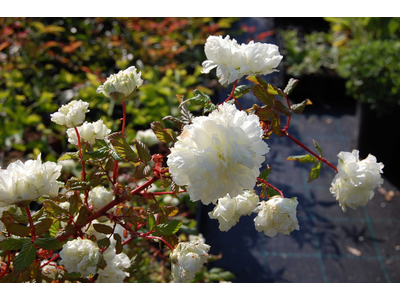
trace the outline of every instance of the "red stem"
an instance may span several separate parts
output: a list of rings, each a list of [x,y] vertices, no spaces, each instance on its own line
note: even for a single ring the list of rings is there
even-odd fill
[[[164,195],[169,194],[173,194],[176,192],[170,191],[165,191],[163,192],[153,192],[150,194],[155,195]],[[183,193],[187,191],[181,190],[177,193]]]
[[[123,116],[122,121],[123,121],[121,133],[124,133],[126,122],[126,105],[125,101],[122,102],[123,112]],[[115,184],[117,182],[118,170],[118,163],[116,160],[114,164],[113,177],[113,183]]]
[[[55,260],[59,258],[61,256],[58,254],[56,255],[48,261],[39,267],[42,268],[50,263]]]
[[[36,238],[35,228],[33,222],[29,208],[30,207],[25,207],[25,210],[28,216],[28,218],[31,230],[31,239],[33,242]]]
[[[83,157],[81,144],[79,132],[76,126],[75,128],[74,126],[78,141],[79,152],[82,166],[81,179],[81,181],[85,181],[86,180],[85,163],[86,162],[82,161],[82,157]],[[88,202],[87,200],[88,196],[88,192],[86,189],[85,194],[85,203],[88,207]]]
[[[237,80],[235,80],[232,90],[231,94],[229,96],[223,103],[227,102],[228,101],[233,97],[235,89],[237,84]]]
[[[338,172],[337,168],[329,162],[326,159],[319,156],[311,150],[306,146],[292,136],[286,131],[283,133],[298,145],[303,148],[318,159],[320,161],[325,163],[332,168],[337,172]]]
[[[282,198],[285,198],[283,192],[271,184],[266,181],[262,179],[257,177],[257,180],[260,182],[265,184],[273,189],[279,193]]]
[[[0,274],[0,278],[4,276],[5,274],[6,276],[6,274],[9,269],[11,258],[11,250],[7,250],[6,255],[5,254],[4,258],[7,254],[8,258],[7,263],[5,268],[3,272]]]

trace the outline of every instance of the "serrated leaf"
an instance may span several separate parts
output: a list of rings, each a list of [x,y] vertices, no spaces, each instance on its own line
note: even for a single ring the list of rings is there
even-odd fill
[[[81,181],[80,179],[73,177],[66,182],[65,187],[70,190],[77,190],[81,191],[86,190],[90,188],[87,182],[85,181]]]
[[[121,236],[119,234],[115,233],[113,236],[116,241],[115,249],[116,251],[116,255],[120,254],[123,251],[122,240]]]
[[[18,255],[13,262],[14,270],[17,274],[21,272],[29,267],[36,257],[36,253],[37,251],[36,247],[32,244],[30,240],[26,240],[23,244],[21,250]]]
[[[13,224],[6,225],[7,231],[9,233],[18,236],[24,237],[28,237],[30,233],[30,228],[16,223],[11,223]]]
[[[142,142],[137,140],[133,140],[138,155],[141,161],[147,162],[151,160],[151,154],[149,150],[146,145]]]
[[[61,248],[62,248],[62,244],[57,238],[53,237],[47,237],[43,238],[36,238],[34,242],[37,247],[47,250],[57,250]]]
[[[255,111],[255,113],[259,118],[260,120],[265,122],[269,120],[273,117],[274,117],[275,113],[272,108],[270,108],[266,106],[259,108]]]
[[[53,201],[51,200],[44,200],[43,202],[43,206],[45,210],[55,217],[60,216],[63,214],[64,214],[68,215],[68,211],[65,209],[61,207]]]
[[[78,217],[75,223],[79,226],[84,226],[87,222],[88,217],[89,213],[89,211],[86,205],[82,205],[82,206],[79,211]]]
[[[51,237],[55,237],[57,234],[60,228],[60,223],[61,222],[57,221],[53,223],[49,229],[49,233]]]
[[[58,161],[62,161],[72,159],[79,159],[79,153],[78,151],[76,152],[68,152],[62,155],[58,160]]]
[[[313,141],[314,145],[318,152],[320,156],[321,158],[322,156],[322,149],[321,147],[316,140],[313,139]]]
[[[164,117],[162,120],[165,121],[163,120],[168,120],[172,122],[176,125],[179,130],[183,129],[181,128],[186,124],[183,121],[175,117],[169,115],[169,116]]]
[[[17,238],[8,238],[0,242],[0,248],[6,250],[17,250],[21,249],[23,244],[27,241],[30,241],[30,239],[24,238],[19,239]]]
[[[32,220],[35,222],[39,220],[39,217],[40,219],[43,215],[45,210],[44,211],[44,207],[41,207],[39,210],[32,214]]]
[[[174,206],[166,206],[162,207],[162,208],[167,216],[171,216],[169,217],[176,215],[179,211],[178,207]]]
[[[273,133],[280,137],[284,136],[283,135],[281,131],[281,125],[279,112],[278,114],[276,111],[272,119],[271,120],[271,126]]]
[[[298,79],[290,78],[287,85],[284,90],[284,93],[287,95],[289,95],[297,85],[299,81]]]
[[[203,114],[210,112],[211,112],[217,108],[217,106],[212,103],[210,96],[198,90],[195,90],[193,91],[194,97],[187,99],[181,102],[179,108],[183,105],[188,102],[192,102],[195,104],[200,104],[204,106]]]
[[[241,85],[236,87],[234,93],[234,97],[239,98],[248,93],[252,91],[254,87],[254,85]]]
[[[150,214],[149,214],[147,226],[150,231],[153,230],[156,225],[156,223],[154,215],[152,211],[150,211]]]
[[[136,169],[132,177],[136,179],[142,179],[150,175],[150,174],[152,170],[151,166],[146,163],[141,163]]]
[[[316,179],[318,178],[320,173],[321,163],[319,160],[313,167],[310,172],[309,179],[308,177],[308,182],[312,182],[311,181]]]
[[[166,143],[173,142],[173,138],[170,135],[166,130],[165,128],[160,122],[156,121],[151,123],[151,128],[156,136],[161,142]]]
[[[278,100],[274,100],[274,107],[280,112],[284,115],[286,116],[290,116],[292,113],[290,109],[284,104],[282,102]]]
[[[246,79],[252,82],[257,85],[260,85],[266,89],[268,88],[268,83],[263,80],[260,76],[249,76],[247,77],[246,78]]]
[[[167,223],[160,224],[156,226],[156,231],[161,234],[164,235],[171,235],[177,232],[182,224],[182,221],[178,220],[173,220]]]
[[[269,107],[273,107],[274,105],[273,99],[264,88],[260,85],[256,85],[253,90],[253,94],[255,95],[258,100],[265,104]]]
[[[39,221],[39,222],[34,224],[35,226],[35,234],[38,236],[40,236],[45,233],[49,230],[53,223],[53,220],[48,218],[46,218]]]
[[[279,192],[274,189],[270,187],[267,187],[267,192],[268,198],[270,198],[277,195],[280,195]]]
[[[315,156],[308,154],[303,155],[291,156],[286,159],[288,161],[299,161],[301,163],[314,163],[318,160],[317,159]]]
[[[97,246],[98,244],[99,248],[103,248],[104,246],[106,248],[110,246],[110,242],[109,238],[106,237],[106,238],[101,239],[97,241]]]
[[[194,117],[188,109],[185,104],[181,105],[183,104],[180,105],[180,110],[182,122],[186,125],[192,123],[192,120]]]
[[[99,224],[93,224],[94,229],[98,232],[101,233],[108,234],[112,234],[113,232],[113,228],[104,224],[97,223]]]
[[[56,233],[55,237],[58,238],[68,237],[74,234],[76,229],[74,225],[73,224],[69,224],[63,228]]]
[[[259,177],[258,175],[259,178],[264,180],[267,181],[268,181],[268,177],[272,170],[272,168],[268,165],[267,164],[267,168],[262,170],[260,173]]]
[[[291,105],[291,109],[294,113],[299,114],[301,114],[303,112],[306,105],[312,105],[312,102],[308,99],[307,99],[302,102],[298,104],[295,104]]]
[[[179,241],[178,237],[174,234],[170,235],[167,235],[163,236],[164,240],[170,245],[174,248],[178,245]]]
[[[273,85],[268,83],[268,85],[267,92],[271,95],[279,95],[281,97],[286,98],[286,96],[284,92],[280,89],[274,86]]]
[[[107,146],[104,146],[98,149],[98,150],[86,152],[83,156],[82,159],[83,161],[87,160],[91,158],[97,159],[101,159],[107,157],[110,153],[111,149]]]
[[[109,139],[115,150],[124,160],[129,161],[136,162],[138,161],[138,157],[127,142],[124,136],[121,132],[117,132],[107,136],[107,139]]]

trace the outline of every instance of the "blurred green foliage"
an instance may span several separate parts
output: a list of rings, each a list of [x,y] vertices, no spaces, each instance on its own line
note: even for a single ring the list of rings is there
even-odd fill
[[[204,42],[209,35],[219,35],[234,22],[235,18],[0,18],[0,153],[4,167],[13,159],[31,153],[35,155],[42,151],[42,159],[53,161],[67,148],[65,129],[50,121],[50,114],[57,111],[58,107],[74,99],[81,99],[90,103],[90,111],[87,121],[95,121],[101,118],[112,131],[119,131],[122,106],[96,93],[96,89],[112,74],[133,65],[141,71],[145,85],[140,89],[135,99],[127,104],[127,130],[128,139],[135,138],[135,130],[146,128],[151,121],[158,121],[168,114],[176,115],[178,100],[175,94],[181,94],[190,97],[199,84],[207,86],[206,78],[199,77],[201,64],[204,59]],[[201,88],[204,93],[211,93],[211,89]]]
[[[397,62],[400,55],[399,49],[400,35],[400,18],[384,17],[350,17],[336,18],[330,17],[324,19],[331,24],[331,29],[328,33],[322,32],[301,35],[298,30],[280,30],[284,49],[286,72],[291,75],[296,77],[309,74],[321,74],[339,76],[347,80],[346,85],[347,93],[362,102],[370,104],[371,109],[375,109],[378,114],[384,114],[399,106],[400,102],[397,95],[400,88],[400,81],[398,77],[400,66]]]

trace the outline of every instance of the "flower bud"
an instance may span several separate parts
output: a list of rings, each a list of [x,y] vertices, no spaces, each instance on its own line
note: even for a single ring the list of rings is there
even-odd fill
[[[133,95],[134,91],[138,88],[143,84],[143,80],[141,78],[141,72],[137,73],[136,67],[132,66],[127,69],[123,71],[122,70],[116,74],[114,74],[107,78],[106,82],[102,85],[97,88],[97,93],[103,93],[106,97],[111,98],[116,101],[124,101],[128,99]]]

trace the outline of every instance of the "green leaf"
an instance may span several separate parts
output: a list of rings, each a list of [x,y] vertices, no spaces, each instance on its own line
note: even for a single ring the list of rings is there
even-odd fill
[[[149,216],[147,226],[150,231],[153,230],[156,225],[155,217],[154,216],[152,211],[151,210]]]
[[[249,76],[247,77],[246,78],[246,79],[252,82],[257,85],[260,85],[266,89],[268,89],[268,83],[263,80],[260,76]]]
[[[76,152],[68,152],[61,156],[58,160],[58,161],[62,161],[72,159],[79,159],[79,153],[78,151]]]
[[[162,123],[156,121],[151,123],[151,129],[152,129],[154,133],[161,142],[166,143],[173,142],[174,139],[171,136],[166,130]]]
[[[287,85],[284,90],[284,93],[287,95],[289,95],[293,90],[295,88],[299,81],[298,79],[290,78]]]
[[[150,175],[152,170],[151,166],[146,163],[141,163],[136,169],[132,176],[133,178],[138,179],[142,179]]]
[[[172,216],[176,215],[179,211],[178,207],[174,206],[166,206],[162,207],[162,208],[164,212],[167,216]]]
[[[198,90],[195,90],[193,91],[194,97],[187,99],[181,102],[179,108],[183,105],[188,102],[192,102],[195,104],[200,104],[204,106],[203,114],[208,113],[206,112],[211,112],[217,108],[217,106],[212,103],[210,96]]]
[[[74,177],[72,178],[71,178],[66,182],[65,187],[70,190],[79,190],[81,191],[86,190],[90,188],[87,182],[86,181],[82,181],[75,177]]]
[[[57,221],[53,223],[49,229],[49,233],[51,237],[55,237],[57,234],[60,228],[60,223],[61,222]]]
[[[6,225],[7,231],[8,233],[19,236],[24,237],[25,237],[29,236],[30,232],[30,228],[16,223],[11,223],[13,224]]]
[[[186,106],[187,105],[181,104],[180,106],[180,110],[182,122],[186,125],[192,123],[192,120],[194,117],[191,113]]]
[[[255,95],[258,100],[265,104],[269,107],[273,107],[274,105],[273,99],[264,88],[260,85],[256,85],[253,90],[253,94]]]
[[[322,162],[318,161],[316,163],[311,170],[310,173],[308,181],[309,182],[318,178],[320,173],[321,163]]]
[[[64,214],[67,215],[68,215],[68,211],[65,209],[56,204],[54,201],[50,200],[44,200],[43,202],[43,206],[47,212],[48,212],[55,217],[58,217]]]
[[[124,160],[129,161],[137,162],[138,158],[136,154],[127,142],[122,132],[118,132],[112,134],[106,137],[108,138],[116,151]]]
[[[37,236],[40,236],[45,233],[49,230],[53,223],[53,220],[48,218],[45,218],[39,221],[39,222],[34,224],[35,226],[35,232]]]
[[[57,238],[53,237],[48,237],[44,238],[36,238],[34,242],[37,247],[47,250],[57,250],[61,248],[62,248],[62,244]]]
[[[295,104],[291,105],[291,109],[294,113],[299,114],[301,114],[303,112],[306,105],[312,105],[312,102],[308,99],[307,99],[302,102],[298,104]]]
[[[274,196],[278,196],[276,195],[280,196],[280,193],[274,189],[270,187],[267,187],[267,192],[268,198],[270,198]]]
[[[313,141],[314,145],[318,152],[320,156],[321,158],[322,156],[322,149],[321,147],[316,140],[313,139]]]
[[[172,122],[176,125],[179,130],[183,129],[181,128],[186,124],[183,121],[175,117],[168,115],[170,116],[167,116],[161,119],[164,121],[164,120],[168,120]]]
[[[146,145],[142,142],[137,140],[133,140],[134,144],[135,142],[135,147],[138,155],[141,161],[147,162],[151,160],[151,155],[149,150]]]
[[[89,211],[85,204],[81,206],[83,207],[80,208],[78,217],[75,223],[79,226],[84,226],[87,222],[88,217],[89,215]]]
[[[163,235],[171,235],[177,232],[182,224],[182,221],[178,220],[173,220],[169,222],[157,225],[156,230],[159,233]]]
[[[27,241],[30,241],[30,239],[24,238],[20,239],[16,238],[8,238],[0,242],[0,248],[4,249],[5,250],[17,250],[21,249],[23,244]]]
[[[274,100],[274,107],[280,112],[284,115],[286,116],[290,116],[292,113],[290,109],[284,104],[282,102],[278,100]]]
[[[108,234],[112,234],[113,232],[113,228],[104,224],[97,223],[99,224],[93,224],[94,229],[98,232],[101,233]]]
[[[308,154],[303,155],[291,156],[286,159],[288,161],[299,161],[301,163],[314,163],[318,160],[315,156]]]
[[[83,161],[87,160],[90,158],[101,159],[106,157],[110,154],[111,150],[108,146],[102,146],[104,147],[100,147],[98,150],[94,151],[90,151],[85,153],[82,158]]]
[[[239,98],[253,90],[254,86],[255,85],[241,85],[236,87],[234,93],[234,97]]]
[[[97,246],[98,244],[99,248],[103,248],[104,246],[106,248],[110,246],[110,242],[109,238],[106,237],[106,238],[101,239],[97,241]]]
[[[273,133],[280,137],[284,136],[283,135],[281,131],[281,125],[279,112],[278,114],[276,111],[272,119],[271,120],[271,126]]]
[[[286,98],[286,94],[280,89],[276,87],[271,84],[268,83],[268,85],[267,92],[271,95],[279,95],[281,97]]]
[[[121,236],[119,234],[115,233],[113,236],[116,241],[115,249],[116,251],[116,255],[120,254],[123,251],[122,240]]]
[[[267,164],[267,168],[261,171],[259,176],[258,176],[259,178],[264,180],[267,181],[268,181],[268,177],[272,170],[272,168],[268,165]]]
[[[36,254],[37,250],[35,246],[30,240],[26,240],[23,244],[21,250],[18,255],[15,259],[13,263],[15,272],[19,273],[28,268],[34,260],[36,258]]]
[[[266,106],[259,108],[255,111],[255,113],[259,118],[260,120],[265,122],[269,120],[274,117],[275,113],[272,108],[269,108]]]

